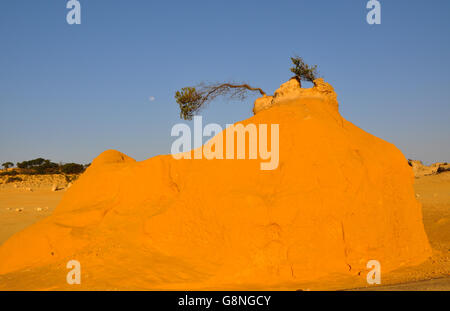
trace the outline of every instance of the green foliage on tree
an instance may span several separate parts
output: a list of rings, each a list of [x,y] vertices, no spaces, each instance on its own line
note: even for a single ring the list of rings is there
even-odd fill
[[[37,159],[26,161],[21,162],[17,163],[17,167],[21,169],[23,173],[28,174],[58,174],[59,172],[59,165],[56,163],[51,162],[50,160],[41,158],[37,158]]]
[[[301,57],[295,56],[297,57],[291,57],[291,60],[294,66],[290,68],[291,72],[294,73],[296,78],[300,81],[307,81],[312,82],[316,79],[318,78],[317,65],[311,66],[305,63]]]
[[[60,166],[60,169],[62,173],[67,174],[80,174],[85,171],[84,165],[79,164],[75,163],[68,163]]]
[[[37,159],[26,161],[21,162],[17,163],[17,167],[22,169],[26,169],[36,167],[43,165],[46,163],[48,164],[51,161],[41,158],[37,158]]]
[[[176,102],[177,102],[180,108],[180,118],[187,120],[191,120],[193,116],[202,106],[205,102],[204,96],[197,91],[195,87],[185,87],[180,90],[182,91],[177,91],[175,95]]]

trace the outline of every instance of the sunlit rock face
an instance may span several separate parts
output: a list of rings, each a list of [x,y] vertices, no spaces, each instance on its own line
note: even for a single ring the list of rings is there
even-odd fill
[[[313,81],[314,85],[312,88],[301,88],[300,83],[297,79],[293,78],[280,86],[280,88],[276,90],[273,96],[264,96],[255,100],[253,112],[255,114],[276,104],[292,100],[298,99],[319,98],[332,108],[337,112],[338,108],[337,96],[332,86],[321,78],[317,79]]]

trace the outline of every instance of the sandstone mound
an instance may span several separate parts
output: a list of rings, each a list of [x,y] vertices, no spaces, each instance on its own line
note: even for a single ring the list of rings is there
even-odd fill
[[[383,273],[402,266],[417,264],[425,260],[431,252],[423,227],[420,203],[416,201],[413,188],[413,172],[406,159],[395,146],[365,132],[341,117],[333,88],[322,80],[316,80],[313,89],[301,89],[295,80],[289,80],[271,97],[266,96],[255,102],[255,115],[241,124],[279,124],[279,167],[267,172],[260,169],[260,160],[175,160],[169,154],[138,162],[116,151],[107,151],[99,156],[67,192],[52,216],[15,235],[0,247],[0,274],[57,266],[62,267],[72,258],[80,261],[83,273],[83,285],[93,288],[191,289],[206,288],[266,288],[280,286],[296,289],[295,282],[316,279],[336,274],[357,275],[364,271],[369,260],[379,260]],[[66,277],[62,277],[55,286],[64,286]]]

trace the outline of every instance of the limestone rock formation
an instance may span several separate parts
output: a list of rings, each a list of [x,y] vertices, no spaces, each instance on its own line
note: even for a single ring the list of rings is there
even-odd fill
[[[301,89],[294,79],[281,86],[273,95],[256,100],[253,116],[241,124],[279,124],[279,167],[273,171],[260,170],[260,159],[246,160],[175,160],[169,154],[138,162],[117,151],[107,151],[101,154],[65,194],[61,202],[51,216],[15,235],[0,247],[0,274],[10,274],[10,280],[19,272],[21,277],[35,270],[61,266],[64,272],[66,262],[75,258],[81,263],[85,288],[128,289],[251,289],[284,288],[297,289],[298,281],[334,278],[338,275],[356,276],[365,271],[368,260],[379,260],[384,274],[403,266],[419,264],[432,253],[422,223],[421,205],[416,201],[413,188],[414,174],[403,154],[393,145],[366,132],[341,117],[333,88],[319,78],[312,89]],[[64,287],[66,277],[56,278],[55,288]]]
[[[445,162],[441,162],[435,163],[429,166],[424,165],[421,161],[417,160],[408,160],[408,164],[412,167],[415,177],[420,177],[438,174],[446,171],[450,171],[450,164],[449,164]]]
[[[330,106],[337,111],[338,107],[337,96],[332,86],[324,81],[322,77],[313,81],[315,87],[311,88],[301,88],[299,81],[292,77],[290,80],[280,86],[279,90],[276,90],[273,96],[263,96],[255,101],[253,111],[255,115],[258,112],[268,108],[281,102],[285,102],[291,100],[301,98],[305,99],[310,98],[320,98],[325,104]]]

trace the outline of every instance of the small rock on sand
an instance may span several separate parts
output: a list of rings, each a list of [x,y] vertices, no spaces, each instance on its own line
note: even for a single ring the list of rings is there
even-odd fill
[[[23,208],[16,208],[15,211],[18,212],[22,212],[23,210]]]

